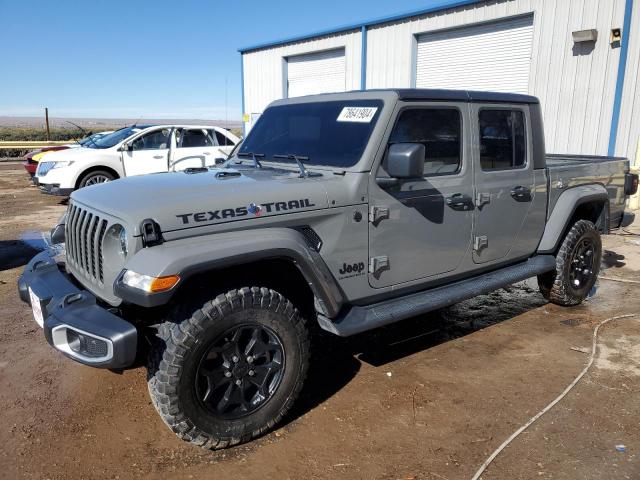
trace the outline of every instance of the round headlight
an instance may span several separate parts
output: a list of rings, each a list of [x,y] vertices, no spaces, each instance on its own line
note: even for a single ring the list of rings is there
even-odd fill
[[[113,224],[107,231],[103,240],[103,254],[107,262],[112,262],[123,263],[128,254],[128,248],[126,230],[121,224]]]

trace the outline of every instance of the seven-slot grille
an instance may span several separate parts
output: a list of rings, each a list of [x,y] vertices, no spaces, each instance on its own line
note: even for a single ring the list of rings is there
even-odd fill
[[[103,270],[102,243],[108,224],[107,220],[72,203],[69,208],[65,229],[65,237],[67,261],[75,270],[80,272],[91,281],[100,285],[104,283]]]

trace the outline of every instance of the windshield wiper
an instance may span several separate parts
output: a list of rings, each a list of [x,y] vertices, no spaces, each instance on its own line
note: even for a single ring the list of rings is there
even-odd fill
[[[64,121],[74,126],[80,130],[85,137],[87,137],[87,133],[82,127],[75,123],[70,121]],[[75,138],[74,140],[78,145],[82,146],[84,145],[80,143],[79,139]]]
[[[300,171],[300,178],[305,178],[313,175],[304,167],[303,161],[309,161],[309,156],[304,156],[293,154],[277,154],[272,156],[275,158],[291,160],[295,160],[297,164]]]
[[[237,157],[252,157],[254,163],[254,167],[257,168],[262,168],[262,164],[258,161],[258,157],[265,157],[265,154],[260,153],[248,152],[243,152],[241,153],[236,154]]]

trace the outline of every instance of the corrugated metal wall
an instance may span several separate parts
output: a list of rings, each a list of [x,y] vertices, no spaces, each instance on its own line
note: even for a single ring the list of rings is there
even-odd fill
[[[632,11],[631,32],[628,54],[624,88],[622,97],[620,119],[616,144],[616,154],[626,156],[632,161],[636,161],[636,166],[640,166],[640,2],[635,0]]]
[[[529,84],[529,93],[540,98],[544,114],[547,148],[549,152],[607,155],[617,74],[621,48],[609,43],[610,29],[623,27],[625,0],[493,0],[368,27],[366,78],[367,88],[412,87],[415,83],[417,35],[425,33],[534,13],[534,32]],[[346,89],[360,89],[360,30],[353,31],[248,52],[243,55],[244,75],[245,113],[262,112],[268,103],[283,96],[283,58],[292,55],[341,47],[346,51]],[[640,128],[640,6],[636,0],[634,7],[629,49],[616,148],[616,154],[635,158]],[[592,28],[598,29],[598,41],[593,44],[573,44],[572,31]]]
[[[361,31],[352,31],[316,39],[249,52],[243,55],[245,109],[244,113],[250,114],[262,112],[268,104],[277,99],[283,98],[286,71],[284,59],[290,56],[338,48],[345,48],[346,90],[358,89],[360,85],[361,39]]]
[[[534,13],[534,31],[529,88],[530,94],[540,97],[543,108],[548,152],[606,154],[607,150],[620,48],[612,48],[609,42],[610,28],[623,26],[624,0],[512,0],[482,3],[436,13],[370,28],[368,32],[367,77],[367,88],[382,88],[411,85],[414,66],[414,42],[417,34],[530,13]],[[598,28],[599,38],[595,44],[574,47],[571,31]]]

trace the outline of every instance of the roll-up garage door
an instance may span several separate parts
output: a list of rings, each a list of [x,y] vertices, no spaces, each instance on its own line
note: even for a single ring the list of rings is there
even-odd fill
[[[416,67],[416,87],[421,88],[443,88],[528,93],[529,77],[532,50],[533,28],[533,15],[509,20],[421,35],[418,37]]]
[[[288,57],[287,62],[287,87],[288,97],[296,97],[305,95],[345,91],[346,87],[345,74],[345,49],[340,49],[332,50]]]

